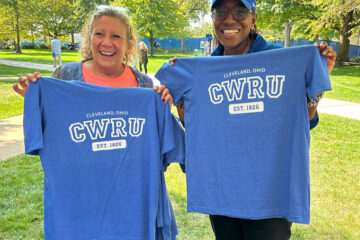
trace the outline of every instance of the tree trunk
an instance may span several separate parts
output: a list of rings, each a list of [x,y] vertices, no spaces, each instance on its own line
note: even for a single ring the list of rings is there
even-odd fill
[[[182,53],[185,53],[185,40],[183,36],[181,39],[181,45]]]
[[[293,21],[289,22],[285,22],[285,32],[284,43],[284,47],[290,47],[290,38],[292,26],[296,23],[296,21]]]
[[[340,34],[339,49],[338,49],[336,62],[337,64],[341,64],[342,62],[346,62],[350,61],[349,54],[350,47],[350,43],[351,31],[350,33],[351,28],[352,28],[350,24],[353,20],[353,12],[351,12],[344,16],[342,29],[341,27],[339,31]]]
[[[346,62],[350,61],[349,54],[350,45],[349,34],[345,32],[347,31],[343,29],[341,29],[340,32],[340,39],[339,46],[337,54],[337,58],[336,60],[337,64],[341,64],[342,62]]]
[[[154,37],[152,35],[149,37],[150,45],[150,56],[153,57],[153,53],[154,41]]]
[[[357,36],[358,36],[357,43],[358,48],[357,49],[357,56],[359,56],[360,54],[360,47],[359,49],[360,45],[359,46],[360,39],[360,31],[358,31]]]
[[[74,33],[71,33],[71,35],[72,45],[75,46],[74,35]]]
[[[14,6],[16,17],[16,30],[17,38],[16,49],[16,53],[20,54],[22,53],[21,49],[20,45],[21,47],[20,41],[20,37],[19,20],[19,13],[17,3],[13,3],[15,4]]]
[[[314,40],[316,43],[319,42],[319,35],[317,33],[314,38]]]

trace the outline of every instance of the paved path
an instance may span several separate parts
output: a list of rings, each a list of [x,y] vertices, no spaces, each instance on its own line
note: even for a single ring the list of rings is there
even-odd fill
[[[1,120],[0,121],[0,161],[19,154],[24,153],[23,135],[22,120],[23,118],[22,115]],[[324,98],[319,102],[318,111],[322,113],[332,114],[336,115],[355,119],[360,120],[360,103],[355,103]],[[53,66],[44,64],[40,64],[17,62],[16,61],[0,60],[0,64],[4,64],[16,66],[32,68],[39,69],[54,70]],[[153,74],[149,74],[150,78],[151,77],[156,80]]]
[[[53,65],[47,64],[34,63],[26,62],[14,61],[8,60],[4,60],[0,59],[0,64],[8,65],[13,66],[27,68],[39,69],[44,70],[54,71],[55,69]]]
[[[332,114],[349,118],[360,120],[360,104],[358,103],[348,102],[344,101],[325,98],[323,98],[320,102],[318,106],[318,111],[322,113]]]
[[[23,116],[22,115],[18,116],[0,120],[0,161],[19,154],[24,153],[23,132]]]

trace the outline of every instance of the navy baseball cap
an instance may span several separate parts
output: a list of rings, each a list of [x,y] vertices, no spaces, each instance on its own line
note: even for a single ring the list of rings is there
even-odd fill
[[[255,13],[256,11],[256,0],[241,0],[241,1],[249,10],[252,9],[253,9]],[[213,6],[217,1],[218,0],[212,0],[211,9]]]

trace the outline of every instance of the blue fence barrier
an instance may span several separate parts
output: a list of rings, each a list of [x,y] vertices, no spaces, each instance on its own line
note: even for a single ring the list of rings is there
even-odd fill
[[[181,49],[181,39],[171,38],[167,38],[163,39],[156,38],[155,43],[161,48],[177,49]],[[201,39],[199,38],[185,38],[185,50],[193,51],[196,49],[200,49],[200,43]],[[355,45],[350,45],[349,56],[351,59],[356,58],[360,56],[360,47]],[[291,40],[290,43],[291,46],[309,45],[313,45],[315,43],[314,41],[304,40]],[[329,45],[330,46],[336,51],[338,50],[339,43],[338,42],[330,41],[326,41]],[[140,40],[145,42],[149,48],[150,44],[149,40],[144,38],[145,39],[140,39]],[[281,41],[276,42],[276,43],[283,46],[284,45],[282,41]]]

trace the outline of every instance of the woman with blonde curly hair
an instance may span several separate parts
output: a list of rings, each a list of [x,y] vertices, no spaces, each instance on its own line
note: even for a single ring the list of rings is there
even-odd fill
[[[53,77],[65,80],[76,80],[85,82],[96,85],[110,87],[138,87],[153,88],[154,86],[151,78],[128,65],[135,60],[137,48],[137,42],[134,30],[127,14],[112,6],[102,6],[102,8],[95,11],[88,19],[82,31],[82,35],[83,39],[80,52],[83,60],[78,62],[69,63],[57,68],[51,77]],[[30,81],[34,82],[41,77],[40,73],[33,74],[29,74],[26,78],[21,77],[17,80],[23,89],[19,88],[18,84],[14,84],[13,89],[24,97]],[[161,93],[165,103],[170,102],[172,105],[172,98],[168,90],[165,86],[157,86],[154,88],[157,92]]]
[[[139,44],[139,49],[140,47],[139,52],[140,52],[139,57],[139,64],[140,70],[142,73],[142,63],[144,66],[145,74],[147,74],[147,70],[148,56],[148,49],[146,44],[142,41]]]

